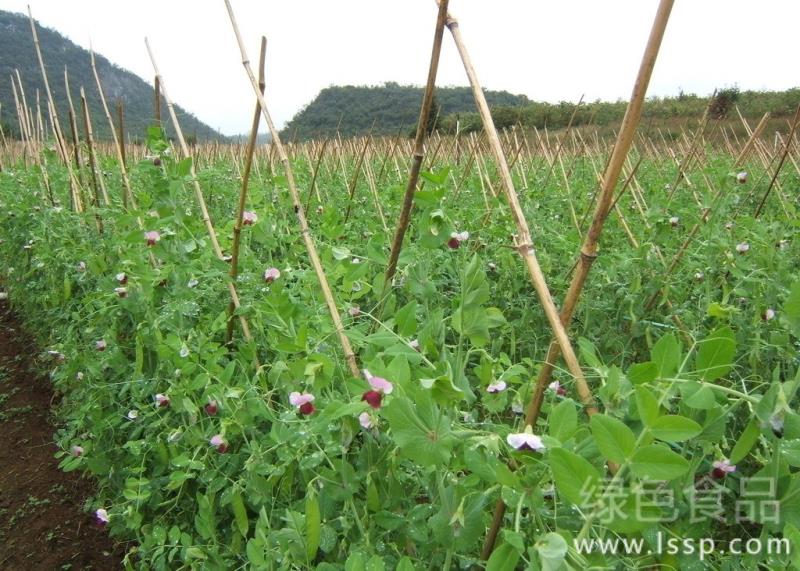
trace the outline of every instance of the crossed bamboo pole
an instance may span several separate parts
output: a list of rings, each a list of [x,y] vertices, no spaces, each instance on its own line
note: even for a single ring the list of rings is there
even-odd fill
[[[515,239],[515,248],[521,256],[549,323],[563,352],[569,371],[575,378],[576,388],[580,399],[590,415],[597,411],[591,391],[581,369],[565,328],[561,322],[534,249],[531,234],[516,192],[500,141],[490,113],[489,108],[461,34],[457,20],[448,13],[446,24],[451,33],[465,68],[490,147],[494,156],[503,191],[506,196],[517,231]]]
[[[611,209],[615,187],[632,142],[641,114],[645,96],[674,0],[661,0],[655,18],[629,102],[603,181],[593,220],[580,251],[580,261],[572,278],[557,325],[554,329],[556,337],[550,344],[547,357],[538,377],[533,396],[526,410],[525,425],[534,425],[540,413],[544,392],[549,383],[559,353],[563,353],[568,366],[575,355],[567,355],[566,349],[573,351],[570,345],[561,341],[559,333],[566,335],[565,329],[570,323],[581,292],[593,263],[598,255],[598,245],[603,226]],[[482,555],[486,558],[491,554],[502,522],[505,506],[501,499],[496,506],[493,521],[486,539]],[[588,386],[582,388],[578,382],[586,380],[576,376],[576,384],[583,400],[582,390],[588,391]],[[587,414],[591,415],[597,412],[595,407],[587,407]]]
[[[272,144],[284,169],[291,198],[308,254],[321,288],[323,296],[330,314],[348,366],[351,373],[354,377],[358,377],[360,373],[357,360],[350,343],[345,333],[339,312],[322,265],[312,236],[309,229],[300,195],[295,182],[292,168],[287,154],[269,113],[267,104],[264,96],[261,92],[251,67],[247,53],[229,0],[224,0],[232,26],[242,57],[242,63],[245,69],[261,108],[262,113],[272,137]]]
[[[224,260],[224,256],[218,241],[216,232],[210,217],[202,191],[198,181],[193,161],[191,161],[189,168],[196,200],[201,212],[202,219],[210,239],[214,253],[220,260]],[[186,143],[171,100],[168,94],[164,80],[160,73],[148,40],[144,40],[155,74],[159,79],[159,85],[169,113],[183,155],[188,158],[193,157]],[[237,310],[240,306],[240,302],[237,290],[232,280],[226,284],[233,304]],[[252,337],[247,319],[243,315],[239,315],[239,319],[245,339],[251,341]],[[116,146],[119,150],[119,140]]]
[[[237,278],[242,226],[248,191],[248,186],[253,160],[254,151],[256,146],[261,113],[260,103],[256,101],[250,134],[245,152],[245,161],[238,204],[233,233],[233,240],[231,252],[231,267],[229,275],[234,282]],[[266,38],[262,36],[259,63],[259,91],[263,94],[265,87],[265,76]],[[233,316],[236,306],[232,299],[228,309],[228,320],[226,332],[226,345],[232,341],[234,321]]]

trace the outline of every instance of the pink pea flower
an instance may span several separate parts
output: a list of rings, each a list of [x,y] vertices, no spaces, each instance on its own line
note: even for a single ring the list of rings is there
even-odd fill
[[[209,441],[210,445],[215,448],[219,453],[224,454],[228,450],[228,446],[221,434],[217,434],[212,437]]]
[[[566,396],[566,389],[560,385],[560,381],[552,381],[548,386],[549,390],[553,391],[559,396]]]
[[[144,234],[147,246],[153,246],[161,239],[159,232],[155,231],[148,231]]]
[[[95,346],[96,350],[99,351],[103,352],[107,348],[107,344],[105,340],[101,339],[101,340],[96,341]]]
[[[362,427],[366,429],[372,429],[375,425],[374,421],[369,413],[365,411],[360,414],[358,418],[359,418],[359,423]]]
[[[699,271],[695,273],[694,276],[695,281],[700,282],[702,282],[704,279],[704,273],[700,271]]]
[[[160,408],[164,408],[170,406],[170,400],[166,394],[157,393],[154,398],[156,405]]]
[[[351,317],[358,317],[361,313],[360,307],[358,306],[353,306],[349,308],[348,312]]]
[[[747,182],[748,174],[748,173],[744,171],[737,173],[736,178],[738,183],[743,184]]]
[[[316,410],[313,404],[315,397],[309,393],[300,393],[295,391],[290,394],[289,397],[290,404],[296,407],[301,414],[306,415],[312,415]]]
[[[80,457],[84,454],[84,449],[80,446],[76,445],[73,445],[70,450],[71,455],[74,457]]]
[[[762,320],[767,321],[774,319],[776,315],[776,313],[773,309],[769,308],[762,313]]]
[[[127,289],[126,287],[116,287],[118,288],[114,288],[114,292],[121,298],[126,298],[128,294]]]
[[[725,458],[720,461],[714,461],[712,465],[713,469],[710,475],[715,479],[722,479],[728,474],[736,471],[736,465],[731,464],[729,460]]]
[[[507,388],[507,384],[501,380],[490,383],[486,389],[487,392],[492,393],[498,393],[503,391]]]
[[[275,267],[267,269],[264,273],[264,281],[267,283],[271,283],[280,277],[280,271]]]
[[[94,515],[95,519],[95,523],[98,527],[103,528],[110,522],[110,518],[106,509],[100,508],[95,511]]]
[[[252,225],[257,222],[258,218],[256,213],[251,211],[244,211],[242,217],[243,225]]]
[[[362,396],[362,400],[368,403],[373,408],[377,409],[381,407],[382,400],[384,395],[389,394],[393,391],[393,384],[389,381],[380,377],[374,376],[365,368],[363,372],[366,379],[372,388],[372,389],[364,392]]]
[[[115,278],[121,286],[122,285],[126,285],[128,281],[128,277],[126,273],[125,272],[121,272],[116,274]]]
[[[449,240],[447,244],[452,249],[457,249],[461,243],[469,239],[469,234],[466,230],[461,232],[452,232]]]
[[[85,272],[87,267],[86,263],[84,261],[80,261],[77,265],[77,270],[80,272]]]
[[[749,251],[750,247],[748,243],[740,243],[736,245],[736,250],[739,254],[743,254]]]
[[[512,433],[507,436],[507,443],[513,448],[517,450],[529,450],[539,452],[543,451],[546,447],[539,436],[533,434],[530,426],[527,426],[525,432],[519,433]]]
[[[420,343],[418,339],[412,339],[408,344],[408,346],[416,351],[420,352]]]
[[[679,223],[680,220],[679,217],[675,216],[669,218],[669,222],[672,227],[677,227]]]
[[[217,414],[218,410],[218,404],[216,400],[209,400],[209,401],[204,407],[207,414],[211,416],[215,416]]]

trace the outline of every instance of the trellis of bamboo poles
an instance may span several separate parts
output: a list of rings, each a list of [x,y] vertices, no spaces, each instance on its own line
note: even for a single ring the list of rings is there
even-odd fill
[[[554,331],[566,334],[565,329],[569,324],[591,267],[598,255],[598,246],[601,233],[610,210],[616,185],[640,118],[645,96],[674,0],[661,0],[659,5],[629,102],[603,181],[601,193],[598,198],[594,218],[580,250],[580,259],[566,295],[561,313],[557,318],[558,330],[555,326]],[[525,425],[534,425],[540,413],[543,394],[548,385],[559,353],[566,353],[565,349],[571,350],[571,346],[557,338],[551,342],[546,360],[537,379],[533,395],[526,410]],[[492,523],[484,545],[482,556],[487,559],[492,551],[503,520],[505,505],[501,497],[496,506]],[[597,410],[592,406],[586,409],[590,416]]]
[[[237,211],[235,220],[231,253],[231,260],[230,277],[233,282],[237,279],[241,236],[241,232],[248,191],[248,187],[254,152],[256,146],[261,115],[260,103],[256,100],[250,133],[245,152],[245,160]],[[263,95],[265,87],[265,76],[266,38],[262,36],[260,49],[259,66],[259,92]],[[228,310],[228,318],[226,334],[226,344],[231,343],[233,336],[234,323],[233,316],[237,305],[231,300]]]
[[[769,195],[777,180],[777,178],[784,164],[794,139],[795,131],[800,120],[800,105],[798,105],[791,126],[786,142],[784,143],[779,162],[773,174],[768,187],[759,203],[754,215],[756,219],[760,216]]]
[[[219,244],[216,231],[211,220],[201,188],[199,184],[194,164],[190,161],[189,168],[196,201],[200,210],[203,223],[209,236],[213,251],[218,259],[224,260],[224,255]],[[188,158],[192,157],[176,115],[163,78],[160,73],[148,40],[144,40],[154,71],[155,75],[159,77],[159,85],[165,102],[183,155]],[[228,280],[226,284],[232,302],[238,311],[240,302],[236,287],[232,280]],[[247,341],[253,341],[248,322],[244,315],[238,315],[243,334]]]
[[[242,63],[261,107],[261,111],[272,137],[272,143],[283,166],[291,198],[300,228],[300,232],[304,241],[312,265],[318,280],[338,338],[351,374],[357,378],[360,373],[357,360],[350,343],[345,333],[339,312],[322,265],[312,236],[310,232],[299,192],[295,183],[293,171],[284,147],[270,115],[264,95],[260,91],[251,67],[243,41],[229,0],[224,0],[242,58]]]

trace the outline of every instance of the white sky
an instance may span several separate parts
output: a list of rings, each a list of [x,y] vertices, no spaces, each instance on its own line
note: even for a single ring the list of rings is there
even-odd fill
[[[528,95],[530,99],[550,102],[567,101],[628,98],[658,2],[654,0],[450,0],[450,11],[458,20],[483,87]],[[231,0],[252,61],[257,64],[260,35],[267,35],[267,98],[274,121],[281,126],[328,85],[397,83],[422,85],[426,79],[436,14],[434,0]],[[171,98],[205,122],[229,135],[249,131],[254,99],[222,0],[0,0],[0,9],[26,13],[29,3],[36,19],[87,48],[90,40],[97,52],[152,83],[152,69],[142,39],[149,38]],[[797,24],[800,20],[800,2],[794,0],[676,0],[648,95],[676,95],[681,88],[687,93],[710,94],[714,88],[737,85],[742,89],[784,89],[800,85],[797,75]],[[465,73],[446,30],[437,84],[442,85],[467,85]]]

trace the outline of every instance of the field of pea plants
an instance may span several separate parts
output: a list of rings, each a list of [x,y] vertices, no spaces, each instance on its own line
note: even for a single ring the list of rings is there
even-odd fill
[[[36,361],[54,385],[59,467],[89,477],[98,487],[86,506],[98,533],[124,543],[126,569],[439,570],[484,568],[490,571],[585,569],[800,569],[800,217],[800,167],[795,132],[800,111],[782,132],[766,133],[742,117],[737,130],[707,114],[682,126],[679,134],[635,133],[644,94],[634,95],[616,141],[600,137],[589,127],[496,133],[486,110],[483,132],[444,137],[418,127],[416,140],[398,136],[281,143],[262,104],[274,142],[262,146],[213,143],[188,147],[182,137],[167,138],[158,104],[144,144],[98,142],[86,137],[34,128],[19,107],[22,141],[4,140],[0,152],[0,303],[9,305],[36,341]],[[433,82],[429,79],[419,123],[426,126]],[[449,17],[442,1],[434,50]],[[480,110],[480,85],[470,76]]]
[[[477,564],[497,501],[506,506],[489,569],[655,566],[705,568],[695,554],[580,554],[573,543],[578,538],[642,538],[651,549],[658,537],[800,539],[800,418],[796,413],[800,295],[796,168],[782,170],[758,218],[754,214],[771,182],[771,149],[760,141],[737,169],[730,149],[686,140],[663,146],[641,138],[633,147],[596,263],[569,331],[599,412],[587,418],[570,372],[557,361],[534,426],[523,422],[552,334],[510,239],[514,231],[481,138],[433,139],[393,286],[384,291],[383,276],[406,175],[407,140],[328,142],[289,147],[297,181],[306,194],[308,224],[361,375],[349,369],[298,228],[280,165],[266,148],[256,152],[241,232],[236,283],[240,304],[229,321],[229,276],[242,164],[239,148],[206,147],[195,152],[196,179],[155,127],[145,148],[129,149],[128,179],[137,207],[124,206],[125,186],[113,156],[98,159],[108,199],[77,213],[70,205],[69,173],[54,159],[26,167],[22,161],[0,173],[3,289],[39,341],[60,402],[62,468],[93,473],[100,488],[91,508],[110,535],[139,542],[132,560],[153,569],[188,568],[436,569]],[[571,133],[563,137],[506,135],[522,206],[530,221],[540,263],[557,300],[568,285],[609,145]],[[709,554],[713,568],[781,567],[792,555],[763,553],[733,558]],[[191,191],[195,179],[203,190],[224,258],[216,257]]]

